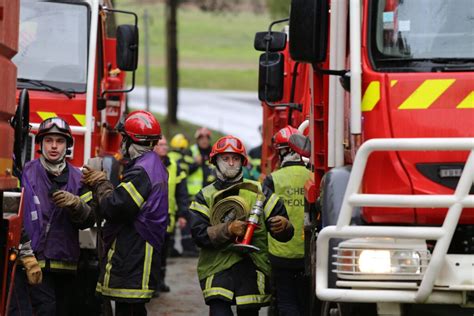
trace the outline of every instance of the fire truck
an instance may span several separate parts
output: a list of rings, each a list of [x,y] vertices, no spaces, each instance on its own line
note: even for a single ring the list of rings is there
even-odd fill
[[[268,174],[277,164],[271,145],[271,135],[289,123],[303,134],[290,137],[290,146],[306,157],[313,178],[305,184],[305,233],[307,272],[311,277],[308,315],[472,315],[474,304],[474,38],[473,1],[411,0],[291,0],[290,18],[273,22],[267,31],[256,34],[255,49],[264,51],[259,60],[259,97],[264,107],[263,124],[264,135],[262,170]],[[284,32],[272,31],[276,24],[290,21]]]
[[[2,220],[0,226],[0,315],[5,315],[10,291],[13,281],[20,240],[22,224],[22,194],[16,190],[18,180],[13,175],[22,168],[21,159],[21,142],[26,139],[28,132],[28,95],[26,91],[21,92],[20,103],[17,108],[15,101],[16,81],[16,68],[11,59],[17,53],[18,47],[19,1],[13,0],[11,1],[0,1],[0,84],[1,88],[0,93],[0,135],[2,135],[0,142],[0,212]]]
[[[31,132],[24,143],[25,161],[38,157],[38,145],[35,145],[35,134],[41,122],[48,118],[57,116],[66,120],[71,127],[74,140],[74,145],[67,157],[74,166],[81,167],[94,157],[102,157],[100,168],[106,171],[111,181],[117,185],[119,179],[120,157],[119,153],[121,137],[115,127],[126,110],[126,94],[134,88],[135,76],[138,60],[138,38],[137,15],[132,12],[114,9],[112,0],[60,0],[56,1],[20,0],[19,50],[13,61],[18,68],[17,79],[17,98],[20,98],[20,91],[25,88],[29,90]],[[89,280],[90,293],[94,293],[97,278],[96,229],[80,231],[81,259],[79,266],[82,281]],[[132,72],[131,84],[126,84],[126,72]],[[129,24],[116,25],[119,18]],[[91,314],[96,311],[88,310],[83,313]],[[85,298],[94,301],[93,295]]]

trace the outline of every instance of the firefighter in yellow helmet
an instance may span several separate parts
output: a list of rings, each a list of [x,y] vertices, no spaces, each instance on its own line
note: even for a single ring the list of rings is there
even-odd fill
[[[168,206],[169,222],[161,254],[160,267],[160,271],[158,279],[158,290],[162,292],[169,292],[170,288],[165,281],[167,261],[168,249],[173,246],[170,242],[173,234],[177,217],[184,217],[184,213],[187,213],[189,204],[186,182],[186,175],[175,160],[170,159],[167,141],[165,137],[163,136],[155,147],[154,150],[160,157],[168,172]]]

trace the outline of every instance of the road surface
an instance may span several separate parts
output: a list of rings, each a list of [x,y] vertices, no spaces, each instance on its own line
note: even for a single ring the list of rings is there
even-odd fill
[[[227,134],[231,134],[241,138],[249,149],[261,143],[261,138],[258,129],[262,122],[263,111],[257,96],[257,92],[222,91],[212,90],[185,89],[180,89],[179,94],[178,119],[183,120],[217,130]],[[164,88],[150,88],[150,95],[151,111],[157,112],[162,114],[166,114],[166,97]],[[129,107],[145,109],[145,87],[136,87],[129,95]]]

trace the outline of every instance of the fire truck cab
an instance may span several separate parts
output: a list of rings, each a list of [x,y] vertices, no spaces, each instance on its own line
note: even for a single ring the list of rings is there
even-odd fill
[[[279,46],[282,35],[269,29],[264,38],[256,36],[256,48],[265,52],[260,59],[259,95],[264,107],[264,139],[262,169],[268,174],[276,164],[271,149],[271,136],[287,124],[300,128],[310,142],[309,166],[314,176],[305,186],[306,208],[305,236],[308,267],[313,287],[311,313],[325,315],[444,315],[451,313],[458,315],[472,315],[474,300],[474,210],[474,21],[472,17],[473,1],[411,0],[292,0],[290,14],[287,46]],[[294,150],[305,151],[297,136],[293,145]]]

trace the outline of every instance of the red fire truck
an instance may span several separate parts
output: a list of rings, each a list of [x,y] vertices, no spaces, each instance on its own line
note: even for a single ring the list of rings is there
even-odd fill
[[[305,187],[305,236],[308,272],[312,277],[311,315],[472,315],[474,300],[474,47],[473,1],[411,0],[292,0],[287,45],[285,32],[273,32],[271,24],[269,31],[256,34],[255,48],[266,52],[260,57],[259,95],[264,107],[264,138],[262,170],[267,173],[275,167],[276,161],[271,149],[271,136],[288,123],[299,128],[307,137],[296,136],[291,139],[293,148],[308,157],[313,176]]]
[[[16,109],[15,96],[16,68],[10,59],[16,54],[18,47],[19,1],[14,0],[10,1],[0,1],[0,88],[0,136],[0,208],[1,220],[0,229],[0,315],[5,315],[8,299],[9,290],[12,284],[16,265],[16,258],[19,246],[22,224],[22,206],[21,193],[12,191],[17,188],[17,179],[13,175],[22,167],[21,160],[21,142],[26,139],[28,131],[28,96],[26,90],[20,95],[21,103]]]

